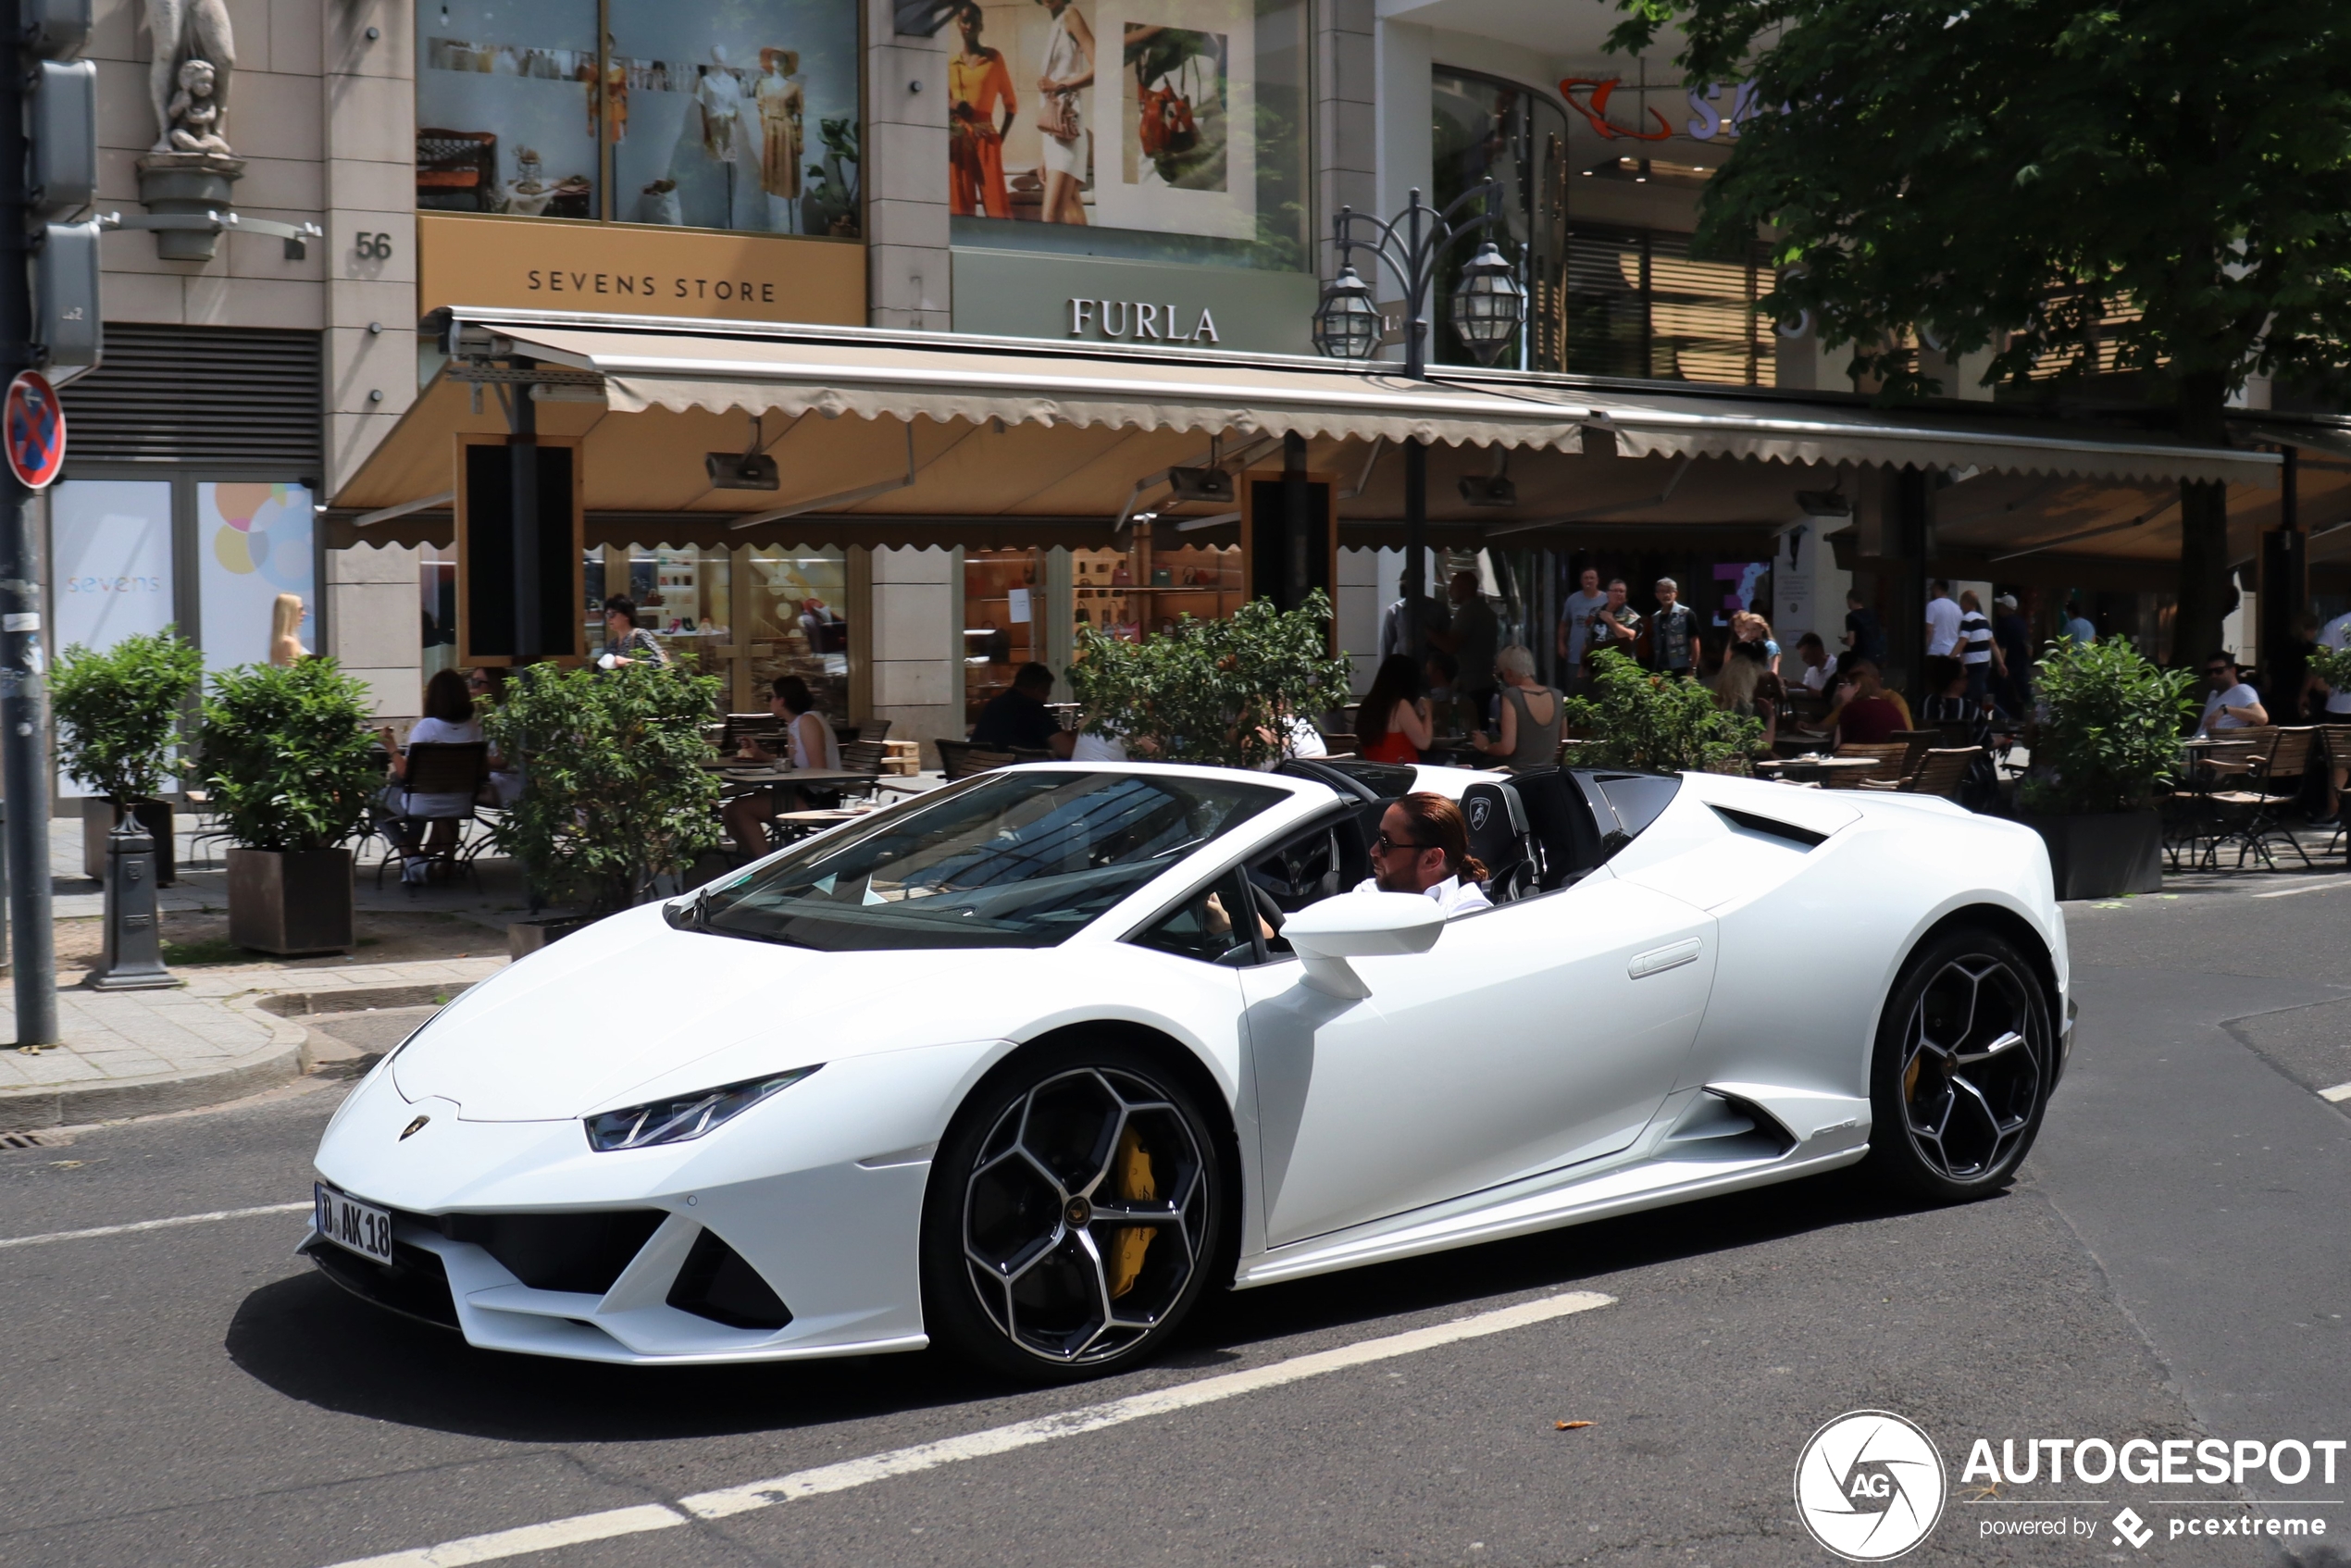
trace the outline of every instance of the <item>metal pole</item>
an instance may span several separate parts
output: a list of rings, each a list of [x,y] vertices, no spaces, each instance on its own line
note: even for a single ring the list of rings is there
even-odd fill
[[[530,382],[514,382],[509,450],[514,587],[515,657],[518,665],[535,660],[543,650],[539,496],[535,404]]]
[[[29,491],[0,463],[0,785],[7,803],[5,838],[15,942],[14,986],[18,1045],[52,1045],[58,1039],[48,843],[50,787],[40,622],[43,594]],[[7,67],[0,91],[0,209],[18,216],[0,224],[0,382],[31,367],[31,306],[28,236],[25,56],[16,44],[22,34],[19,0],[0,0],[0,38],[5,38]]]

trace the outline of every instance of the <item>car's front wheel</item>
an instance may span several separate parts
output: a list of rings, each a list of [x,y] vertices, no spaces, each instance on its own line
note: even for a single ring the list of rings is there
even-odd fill
[[[1104,1375],[1146,1359],[1173,1335],[1208,1284],[1228,1204],[1225,1174],[1209,1121],[1185,1084],[1145,1053],[1113,1041],[1070,1043],[1027,1053],[989,1079],[961,1111],[934,1160],[922,1237],[926,1317],[934,1340],[1002,1372],[1032,1380],[1064,1381]]]
[[[2010,940],[1987,929],[1959,928],[1934,939],[1915,954],[1897,978],[1882,1015],[1872,1064],[1871,1163],[1885,1177],[1920,1196],[1947,1201],[1984,1195],[2008,1183],[2037,1135],[2055,1074],[2054,1034],[2046,995],[2034,968]]]

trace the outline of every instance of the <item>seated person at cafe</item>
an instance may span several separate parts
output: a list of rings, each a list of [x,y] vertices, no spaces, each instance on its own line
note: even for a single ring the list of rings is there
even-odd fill
[[[1009,688],[986,703],[969,739],[976,747],[995,751],[1026,750],[1050,752],[1056,758],[1065,760],[1071,756],[1077,738],[1074,732],[1062,729],[1054,714],[1047,705],[1056,678],[1050,667],[1033,662],[1021,666]]]
[[[377,738],[390,754],[389,778],[381,798],[399,817],[404,882],[421,882],[429,871],[429,857],[445,856],[454,850],[463,822],[471,815],[475,797],[473,793],[414,794],[406,790],[407,761],[390,727],[379,728]],[[423,702],[425,715],[411,728],[407,744],[472,744],[485,740],[466,677],[454,668],[438,671],[426,685]],[[488,765],[494,770],[504,765],[492,754]]]
[[[1906,700],[1898,693],[1885,688],[1874,662],[1861,656],[1848,656],[1844,662],[1835,691],[1835,704],[1815,728],[1835,734],[1840,744],[1869,744],[1887,741],[1897,730],[1915,728]]]
[[[786,721],[784,752],[779,755],[745,735],[737,753],[740,760],[755,763],[782,763],[792,770],[840,767],[838,738],[816,706],[811,690],[801,677],[787,675],[774,680],[769,702],[770,714]],[[738,846],[751,855],[766,853],[765,821],[777,812],[815,804],[820,794],[828,804],[834,797],[834,791],[805,790],[787,784],[772,790],[751,790],[727,803],[721,817]]]
[[[1808,630],[1798,638],[1797,648],[1803,664],[1802,683],[1806,690],[1817,692],[1828,691],[1838,667],[1837,658],[1828,653],[1824,641],[1817,632]]]
[[[2267,725],[2270,719],[2258,691],[2243,681],[2241,668],[2232,653],[2219,650],[2208,656],[2204,669],[2211,692],[2199,719],[2198,733],[2207,735],[2225,730]]]
[[[1487,875],[1486,867],[1468,852],[1467,825],[1457,803],[1440,794],[1424,791],[1407,794],[1387,807],[1372,848],[1373,876],[1352,890],[1356,892],[1423,893],[1437,902],[1447,918],[1490,906],[1490,901],[1480,884]]]

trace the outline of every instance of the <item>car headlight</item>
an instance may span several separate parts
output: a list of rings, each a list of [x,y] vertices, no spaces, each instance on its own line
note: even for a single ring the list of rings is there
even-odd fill
[[[679,1142],[697,1138],[818,1070],[813,1065],[779,1074],[592,1115],[583,1120],[587,1137],[593,1151],[609,1151]]]

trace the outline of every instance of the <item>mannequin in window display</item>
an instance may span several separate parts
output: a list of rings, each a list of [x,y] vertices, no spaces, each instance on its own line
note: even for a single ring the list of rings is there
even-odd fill
[[[1012,215],[1002,162],[1002,142],[1017,115],[1018,102],[1001,54],[982,43],[983,15],[977,0],[963,0],[953,14],[962,40],[962,50],[950,56],[948,72],[951,121],[951,215],[1009,218]],[[1004,112],[1000,126],[996,110],[1001,106]]]
[[[793,232],[802,188],[801,156],[803,145],[804,93],[794,78],[799,70],[798,52],[773,47],[760,50],[762,73],[755,86],[755,102],[762,135],[761,168],[762,187],[768,198],[769,228],[777,232]]]
[[[1076,0],[1039,0],[1051,17],[1039,85],[1042,97],[1039,115],[1043,187],[1041,221],[1087,224],[1082,193],[1090,170],[1089,146],[1084,124],[1079,93],[1094,83],[1095,38]]]
[[[751,122],[756,112],[755,101],[747,105],[742,83],[728,63],[727,51],[722,44],[711,49],[712,64],[704,67],[695,94],[701,113],[704,153],[726,168],[726,227],[742,229],[740,214],[746,168],[756,169],[760,164],[759,141]]]

